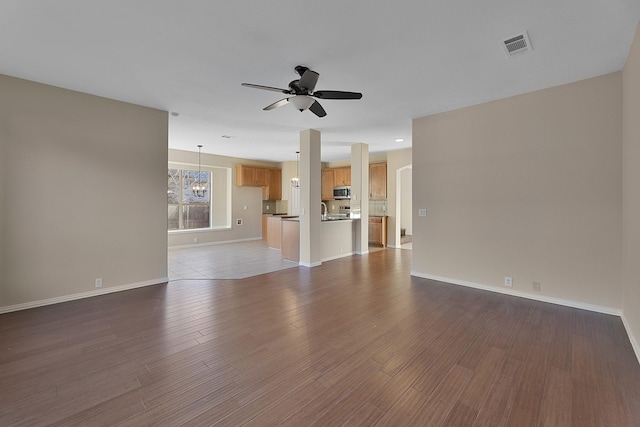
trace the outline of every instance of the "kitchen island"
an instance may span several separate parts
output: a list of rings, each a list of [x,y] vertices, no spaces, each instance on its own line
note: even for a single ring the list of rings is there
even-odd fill
[[[282,249],[282,220],[285,219],[297,218],[297,216],[288,216],[285,214],[275,214],[271,215],[265,215],[266,219],[266,237],[267,243],[269,248],[278,249]]]
[[[352,255],[354,254],[355,242],[354,224],[360,219],[342,218],[331,218],[321,221],[322,232],[321,247],[321,261],[326,261]],[[293,218],[289,217],[282,219],[281,229],[282,231],[282,254],[284,259],[292,261],[299,262],[300,242],[300,235],[299,218]]]

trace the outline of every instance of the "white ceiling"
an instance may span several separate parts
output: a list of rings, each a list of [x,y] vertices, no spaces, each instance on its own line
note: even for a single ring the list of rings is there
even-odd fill
[[[180,1],[150,0],[0,0],[0,73],[179,113],[178,117],[170,116],[170,147],[194,151],[202,143],[204,152],[245,158],[278,161],[294,160],[301,130],[312,128],[321,131],[323,161],[348,159],[351,143],[366,142],[372,154],[411,146],[411,122],[414,118],[622,70],[640,15],[640,0],[463,0],[459,1],[415,0],[286,0]],[[321,100],[328,115],[320,119],[308,111],[300,113],[289,105],[268,112],[261,109],[284,96],[278,93],[241,87],[242,82],[287,88],[289,82],[297,77],[293,68],[300,63],[320,73],[317,89],[363,92],[362,100]],[[534,51],[514,58],[506,58],[500,41],[527,29]]]

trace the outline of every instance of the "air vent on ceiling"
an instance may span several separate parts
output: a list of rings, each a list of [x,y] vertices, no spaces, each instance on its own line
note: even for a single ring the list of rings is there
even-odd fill
[[[528,35],[526,31],[520,34],[515,35],[501,42],[506,55],[512,57],[532,50],[531,44]]]

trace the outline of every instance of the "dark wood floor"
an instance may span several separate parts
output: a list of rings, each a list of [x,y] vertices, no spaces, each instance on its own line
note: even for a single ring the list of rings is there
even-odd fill
[[[379,425],[392,426],[640,426],[640,370],[620,318],[409,277],[411,251],[387,250],[336,260],[312,269],[296,268],[236,281],[181,281],[36,309],[0,315],[0,425],[123,425],[266,426],[280,424],[291,426]]]

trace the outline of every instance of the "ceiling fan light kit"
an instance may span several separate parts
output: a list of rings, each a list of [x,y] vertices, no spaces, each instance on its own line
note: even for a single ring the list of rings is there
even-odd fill
[[[242,83],[242,86],[258,89],[280,92],[284,94],[293,95],[275,102],[265,107],[265,111],[271,110],[289,103],[293,104],[295,108],[301,112],[308,109],[318,117],[322,117],[326,116],[325,109],[313,98],[324,99],[342,100],[349,99],[361,99],[363,94],[356,92],[336,91],[332,90],[314,91],[319,75],[318,73],[304,66],[295,66],[295,70],[300,76],[300,78],[289,83],[289,89],[285,89],[248,83]]]
[[[296,109],[302,112],[303,111],[309,108],[315,101],[314,99],[309,96],[305,95],[298,95],[300,96],[295,96],[291,98],[289,98],[289,101],[294,105]]]

